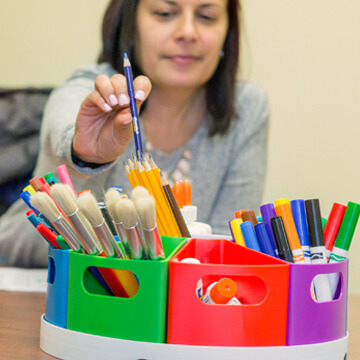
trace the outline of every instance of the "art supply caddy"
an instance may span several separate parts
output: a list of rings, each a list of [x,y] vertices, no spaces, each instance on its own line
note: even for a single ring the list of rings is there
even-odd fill
[[[40,346],[43,351],[61,359],[146,359],[150,360],[181,359],[269,359],[273,360],[298,359],[317,359],[342,360],[346,358],[348,339],[346,328],[348,273],[348,260],[334,264],[299,265],[286,262],[238,245],[226,239],[162,237],[166,259],[160,261],[112,259],[49,248],[49,266],[46,311],[41,320]],[[105,295],[86,269],[90,267],[107,267],[134,272],[139,282],[138,292],[132,298],[123,298]],[[195,290],[200,278],[204,283],[213,281],[222,277],[229,277],[236,282],[242,305],[211,305],[203,303],[196,297]],[[339,273],[341,280],[338,299],[320,304],[312,299],[310,290],[312,281],[317,274]],[[197,264],[181,262],[185,258],[198,258],[201,263]]]

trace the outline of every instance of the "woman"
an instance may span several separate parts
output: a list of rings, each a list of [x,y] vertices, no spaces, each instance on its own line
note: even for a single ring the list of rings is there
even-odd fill
[[[64,85],[54,91],[46,107],[41,134],[41,149],[35,171],[35,176],[41,176],[65,162],[68,168],[76,190],[91,189],[99,200],[110,185],[121,185],[128,194],[131,190],[122,164],[135,152],[128,95],[123,70],[123,56],[126,51],[133,66],[135,92],[141,120],[140,126],[144,144],[157,164],[173,181],[186,177],[192,180],[193,203],[198,206],[198,219],[212,225],[214,233],[229,234],[227,223],[233,216],[233,212],[242,208],[255,209],[260,203],[265,173],[268,111],[268,106],[265,94],[253,84],[236,80],[239,49],[239,0],[112,0],[106,12],[103,25],[103,48],[98,65],[78,70]],[[42,246],[31,226],[19,228],[18,224],[25,222],[25,206],[18,201],[1,221],[0,253],[3,261],[24,265],[46,264],[46,246]],[[16,246],[9,245],[9,233],[17,234]]]

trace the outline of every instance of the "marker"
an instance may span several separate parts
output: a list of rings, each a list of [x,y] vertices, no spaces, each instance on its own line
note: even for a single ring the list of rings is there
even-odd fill
[[[270,219],[271,226],[274,234],[274,235],[278,250],[279,256],[280,259],[293,263],[293,256],[287,237],[285,229],[281,215],[276,217]]]
[[[251,222],[254,227],[258,222],[254,211],[250,210],[248,211],[244,211],[246,212],[242,213],[241,217],[244,222],[248,221],[252,221]]]
[[[241,219],[242,212],[243,213],[247,210],[238,210],[240,211],[235,211],[234,213],[234,217],[240,219]]]
[[[336,238],[340,229],[341,224],[343,220],[346,209],[346,206],[338,203],[334,203],[331,210],[326,224],[324,230],[324,239],[327,261],[329,261],[334,244],[335,244]]]
[[[44,178],[49,185],[53,185],[57,183],[57,181],[52,172],[50,172],[46,174],[45,173]]]
[[[281,199],[276,199],[275,202],[275,207],[283,204],[289,204],[290,202],[291,201],[287,198],[279,198]]]
[[[352,202],[348,202],[347,206],[342,223],[339,230],[330,258],[330,263],[334,263],[339,262],[346,260],[347,255],[351,244],[360,213],[360,204]],[[331,293],[333,297],[336,291],[339,279],[339,275],[335,273],[336,274],[329,274],[332,276],[329,276],[330,280]]]
[[[68,184],[71,188],[73,191],[75,195],[77,195],[67,169],[65,164],[64,164],[62,165],[61,165],[56,168],[59,175],[60,179],[63,184]]]
[[[310,247],[310,242],[307,224],[306,214],[305,207],[305,201],[302,199],[298,199],[296,200],[291,200],[290,203],[291,210],[296,228],[305,260],[305,263],[311,264]]]
[[[311,258],[311,264],[323,264],[327,262],[326,259],[325,248],[322,225],[319,201],[318,199],[311,199],[309,200],[305,200],[305,204],[307,220],[309,231],[311,247],[310,246]],[[321,302],[330,301],[332,300],[329,281],[329,277],[325,274],[323,275],[317,275],[314,279],[314,285],[316,296],[317,301]]]
[[[268,224],[267,224],[263,222],[256,224],[254,227],[257,238],[262,252],[276,258],[279,258],[278,253],[278,249],[273,247],[273,243],[271,239]]]
[[[243,235],[245,241],[246,247],[261,252],[261,251],[256,235],[254,228],[251,222],[250,221],[246,221],[240,224],[241,231]]]
[[[277,246],[273,232],[271,224],[270,219],[276,217],[276,214],[274,206],[272,203],[268,203],[260,206],[260,211],[262,216],[262,220],[263,222],[268,224],[268,227],[271,239],[273,244],[273,248],[277,249]]]
[[[34,213],[38,215],[39,213],[37,209],[31,205],[31,193],[27,190],[25,190],[19,195],[21,199],[25,202],[28,207],[34,211]]]
[[[240,225],[243,223],[243,220],[239,218],[237,218],[228,222],[230,230],[230,231],[235,242],[236,243],[243,246],[246,246],[243,234],[242,233]]]
[[[291,211],[290,207],[290,203],[284,202],[279,205],[275,206],[275,211],[277,215],[282,217],[289,244],[293,254],[294,263],[305,263],[305,259],[302,250],[299,238],[294,221]]]

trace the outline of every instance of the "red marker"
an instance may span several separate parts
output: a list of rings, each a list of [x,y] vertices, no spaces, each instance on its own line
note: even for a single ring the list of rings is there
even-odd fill
[[[346,206],[338,203],[334,203],[331,210],[326,224],[324,230],[324,236],[325,250],[327,259],[327,263],[329,261],[333,247],[334,245],[346,210]]]

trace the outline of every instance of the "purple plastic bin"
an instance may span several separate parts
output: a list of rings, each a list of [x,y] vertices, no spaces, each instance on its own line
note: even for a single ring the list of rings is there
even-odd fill
[[[325,342],[343,338],[346,334],[347,303],[348,281],[348,260],[339,263],[329,264],[291,264],[290,269],[288,313],[287,345],[299,345]],[[329,274],[331,273],[340,273],[341,281],[341,288],[337,290],[338,295],[336,300],[321,303],[313,300],[310,291],[311,283],[315,276],[319,274]]]

